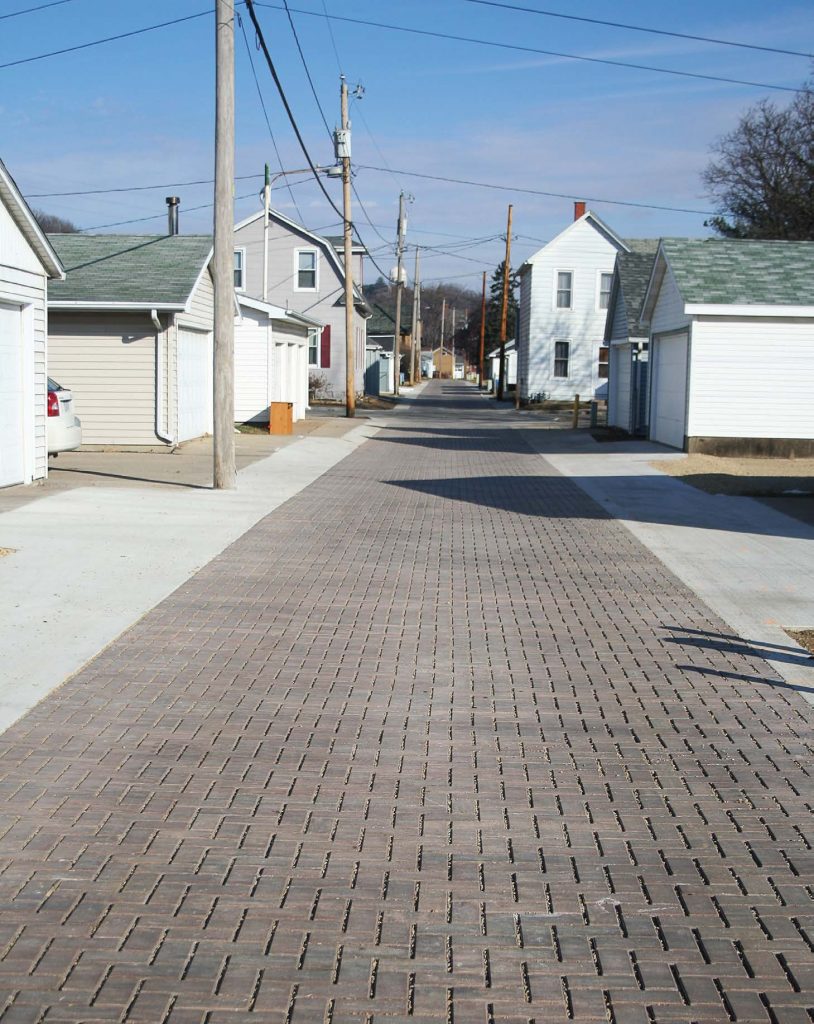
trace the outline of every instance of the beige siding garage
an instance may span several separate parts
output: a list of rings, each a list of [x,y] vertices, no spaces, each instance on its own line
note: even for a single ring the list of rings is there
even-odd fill
[[[156,333],[148,315],[70,314],[51,311],[49,328],[49,375],[73,392],[75,412],[82,421],[83,444],[92,445],[121,444],[152,445],[160,443],[155,430]]]

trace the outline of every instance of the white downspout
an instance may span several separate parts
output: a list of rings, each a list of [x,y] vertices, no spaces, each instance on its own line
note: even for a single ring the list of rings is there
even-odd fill
[[[168,444],[174,443],[172,438],[163,433],[164,407],[162,370],[164,362],[164,331],[156,309],[151,309],[150,316],[156,331],[156,395],[155,432],[158,438]]]

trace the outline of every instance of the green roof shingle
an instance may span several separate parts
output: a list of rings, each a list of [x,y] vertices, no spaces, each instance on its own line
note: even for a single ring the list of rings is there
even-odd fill
[[[719,239],[696,239],[666,238],[662,241],[663,250],[685,303],[741,305],[814,305],[814,242]]]
[[[182,306],[186,303],[205,264],[212,247],[212,237],[203,235],[117,235],[50,234],[48,238],[66,269],[66,281],[49,283],[49,300],[56,302],[68,301],[79,303],[141,303],[156,306]]]
[[[644,337],[648,334],[647,327],[641,322],[641,309],[658,247],[658,239],[626,239],[625,243],[631,251],[618,253],[616,263],[619,283],[624,300],[628,331],[628,337]]]

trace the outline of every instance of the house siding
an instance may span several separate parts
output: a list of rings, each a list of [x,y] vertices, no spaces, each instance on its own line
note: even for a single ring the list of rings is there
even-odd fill
[[[51,310],[49,328],[48,373],[73,392],[75,412],[82,422],[83,445],[154,445],[161,443],[155,432],[156,372],[156,333],[148,315],[124,315],[107,312],[74,314]]]
[[[570,399],[576,394],[590,398],[604,382],[598,375],[598,355],[605,333],[607,311],[598,308],[599,274],[613,272],[618,247],[586,219],[575,223],[532,257],[528,271],[521,278],[520,374],[522,378],[521,393],[524,397],[541,393],[556,399]],[[556,309],[556,276],[558,271],[572,272],[572,309]],[[570,345],[569,373],[567,378],[554,377],[554,354],[556,341],[568,341]]]
[[[212,332],[214,327],[214,283],[208,267],[201,276],[187,304],[186,310],[178,316],[177,321],[179,326],[205,331]]]
[[[267,301],[287,309],[310,316],[331,328],[331,365],[317,370],[326,380],[325,396],[340,399],[345,397],[345,307],[338,305],[344,294],[343,281],[326,254],[325,249],[306,236],[271,221],[269,228],[268,288]],[[259,299],[263,299],[263,218],[258,218],[235,231],[235,247],[245,249],[245,294]],[[295,252],[299,249],[315,249],[317,253],[317,289],[313,291],[296,290]],[[357,392],[362,392],[364,384],[364,352],[367,320],[354,310],[354,339],[356,355],[355,380]]]
[[[626,307],[624,296],[620,288],[616,295],[616,299],[613,307],[609,312],[611,316],[609,336],[610,341],[623,341],[628,339],[628,323]]]
[[[46,478],[48,466],[47,441],[47,278],[41,263],[4,205],[0,204],[0,303],[21,307],[24,344],[23,365],[26,381],[26,391],[24,395],[24,436],[25,446],[24,482]]]
[[[692,437],[713,437],[814,439],[814,319],[741,318],[723,321],[719,318],[702,317],[694,319],[692,330],[692,353],[687,434]]]
[[[681,331],[689,325],[691,318],[684,313],[684,302],[671,271],[668,267],[662,280],[653,310],[650,323],[651,335],[674,331]]]

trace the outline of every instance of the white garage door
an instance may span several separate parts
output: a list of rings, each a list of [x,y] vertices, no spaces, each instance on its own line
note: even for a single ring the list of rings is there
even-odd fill
[[[210,334],[178,329],[178,436],[180,442],[212,432],[212,339]]]
[[[652,360],[652,398],[650,436],[652,440],[680,449],[684,448],[686,416],[687,356],[687,334],[655,339]]]
[[[0,487],[22,482],[24,478],[23,393],[23,348],[21,312],[16,307],[0,306]]]

